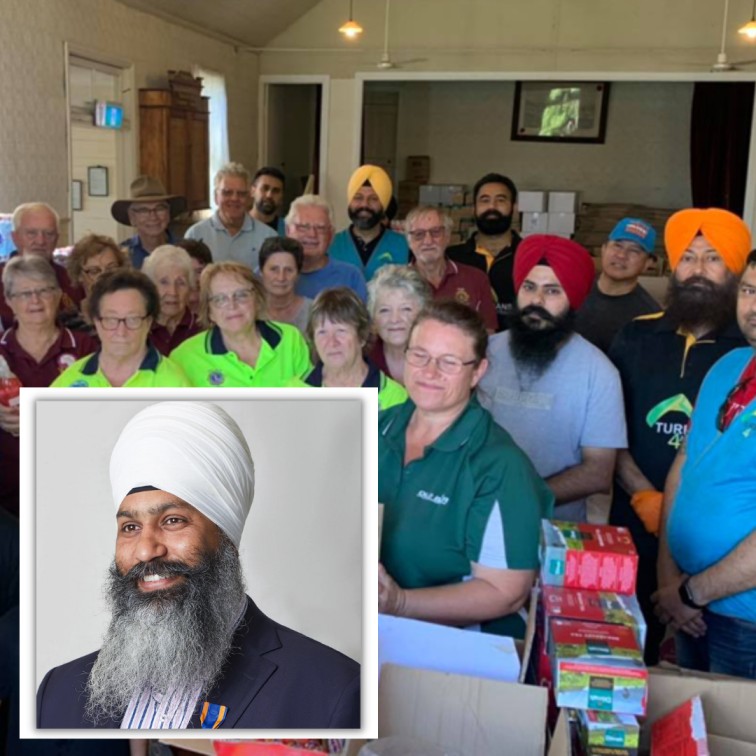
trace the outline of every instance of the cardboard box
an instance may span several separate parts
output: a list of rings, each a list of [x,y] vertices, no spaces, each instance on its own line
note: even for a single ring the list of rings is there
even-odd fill
[[[408,156],[406,160],[406,178],[411,181],[414,181],[420,184],[427,184],[430,179],[430,156]]]
[[[433,184],[426,184],[419,187],[419,204],[436,206],[440,204],[440,200],[439,185]]]
[[[554,212],[550,210],[548,214],[548,233],[551,234],[567,237],[571,236],[575,231],[576,216],[575,213],[558,212]]]
[[[633,715],[619,714],[603,711],[577,710],[577,719],[579,734],[584,751],[592,756],[600,749],[607,749],[616,750],[617,756],[621,753],[625,753],[629,756],[637,754],[640,729],[638,721]]]
[[[520,218],[520,222],[521,236],[526,237],[529,235],[547,233],[548,225],[548,213],[542,212],[522,212]]]
[[[576,213],[578,206],[578,192],[549,191],[548,196],[548,213],[568,213],[572,214]]]
[[[416,181],[399,181],[398,188],[397,199],[398,203],[409,202],[417,205],[419,196],[420,186]]]
[[[546,193],[543,191],[519,191],[518,196],[517,205],[521,213],[542,213],[547,211],[547,206]]]
[[[544,520],[541,529],[541,578],[542,584],[635,595],[638,556],[628,528],[605,525]]]

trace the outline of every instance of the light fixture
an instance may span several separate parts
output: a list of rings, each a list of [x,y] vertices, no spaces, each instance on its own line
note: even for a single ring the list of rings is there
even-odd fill
[[[740,28],[739,27],[738,33],[743,35],[752,40],[756,39],[756,0],[754,1],[751,20]]]
[[[349,39],[354,39],[360,35],[363,31],[363,28],[358,23],[353,20],[353,0],[349,0],[349,20],[342,25],[338,30],[342,34]]]

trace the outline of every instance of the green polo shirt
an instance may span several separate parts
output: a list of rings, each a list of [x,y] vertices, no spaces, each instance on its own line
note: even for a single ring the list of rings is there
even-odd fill
[[[124,383],[122,387],[187,387],[191,385],[183,371],[177,364],[159,353],[154,347],[150,345],[147,353],[138,370]],[[54,387],[111,387],[110,383],[100,368],[98,351],[75,362],[60,375],[50,386]]]
[[[183,369],[193,387],[284,387],[290,379],[306,375],[312,369],[308,347],[299,330],[292,325],[267,321],[256,321],[257,329],[262,339],[258,357],[254,368],[242,361],[235,352],[228,350],[224,343],[221,332],[217,326],[188,339],[171,352],[170,358]]]
[[[498,569],[537,569],[540,520],[553,514],[553,495],[508,433],[494,422],[490,414],[473,397],[461,415],[424,453],[423,457],[404,466],[406,429],[415,409],[411,399],[380,414],[379,421],[379,501],[385,505],[380,560],[400,586],[408,589],[439,586],[461,582],[471,576],[471,562]],[[484,632],[522,637],[525,625],[519,614],[481,623]]]

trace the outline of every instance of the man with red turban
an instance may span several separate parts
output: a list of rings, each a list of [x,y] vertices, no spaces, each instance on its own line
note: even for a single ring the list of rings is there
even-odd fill
[[[620,381],[617,371],[602,352],[574,331],[575,312],[587,297],[593,284],[596,266],[587,250],[573,241],[550,235],[532,235],[521,241],[515,256],[513,274],[516,293],[516,304],[510,329],[490,338],[488,354],[489,367],[479,384],[479,399],[526,453],[554,493],[556,501],[554,518],[577,521],[586,521],[586,496],[610,490],[617,450],[626,447],[626,433]]]
[[[742,219],[724,209],[685,209],[670,216],[665,228],[665,245],[672,270],[664,312],[638,318],[621,329],[608,352],[623,380],[629,447],[617,456],[617,479],[609,522],[630,528],[639,556],[637,594],[647,622],[646,663],[655,665],[665,630],[655,617],[650,598],[657,588],[658,527],[665,479],[679,448],[683,445],[699,388],[709,368],[723,355],[745,343],[735,320],[736,286],[751,247],[751,234]]]

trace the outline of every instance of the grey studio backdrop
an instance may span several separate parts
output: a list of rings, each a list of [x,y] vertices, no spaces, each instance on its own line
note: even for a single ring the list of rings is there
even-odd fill
[[[362,661],[362,402],[352,399],[216,401],[238,422],[248,442],[255,464],[255,495],[239,549],[249,593],[264,612],[276,620]],[[120,399],[96,401],[37,401],[35,411],[36,504],[35,527],[36,685],[50,668],[98,649],[109,619],[102,586],[114,553],[116,526],[108,474],[110,453],[121,430],[133,415],[154,402]]]

